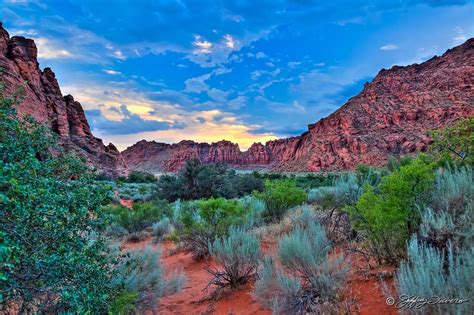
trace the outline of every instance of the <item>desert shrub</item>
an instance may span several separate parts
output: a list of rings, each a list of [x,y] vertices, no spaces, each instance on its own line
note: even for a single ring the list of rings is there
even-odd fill
[[[135,202],[144,201],[150,200],[152,198],[156,185],[152,183],[137,183],[117,182],[115,189],[117,190],[119,198],[124,199],[131,200]]]
[[[118,296],[123,299],[125,297],[127,304],[121,308],[129,309],[132,308],[141,312],[148,310],[155,310],[160,297],[179,291],[185,280],[185,276],[181,273],[176,273],[170,280],[164,281],[163,272],[160,262],[160,251],[154,250],[150,247],[147,247],[143,250],[134,250],[127,253],[125,258],[117,267],[117,272],[113,280],[115,285],[122,288],[122,292],[126,292],[124,296]],[[166,289],[171,281],[173,290]]]
[[[241,226],[245,224],[245,219],[247,216],[247,210],[236,200],[230,200],[222,198],[213,198],[206,200],[201,200],[197,202],[182,203],[178,229],[179,229],[180,239],[183,243],[184,247],[192,251],[195,258],[198,259],[208,255],[208,245],[217,238],[226,236],[231,226]]]
[[[437,159],[440,164],[447,165],[472,165],[474,162],[474,119],[472,117],[461,121],[450,127],[433,131],[431,134],[433,141],[429,148],[429,152]]]
[[[221,239],[216,239],[213,243],[209,245],[209,251],[211,256],[218,265],[218,267],[213,269],[209,267],[208,272],[212,275],[212,279],[209,281],[209,285],[216,285],[220,287],[228,286],[235,288],[246,283],[255,276],[259,262],[260,256],[260,244],[256,237],[244,230],[239,228],[230,230],[228,237]]]
[[[344,285],[344,281],[348,268],[342,255],[329,256],[331,247],[325,235],[324,229],[317,223],[313,221],[306,224],[306,228],[298,227],[279,241],[278,256],[281,266],[280,270],[272,258],[266,258],[255,287],[254,295],[261,302],[268,307],[272,308],[275,313],[293,314],[314,313],[334,313],[337,309],[337,304],[340,298],[340,292]]]
[[[134,183],[153,183],[157,181],[157,179],[153,174],[141,171],[131,171],[128,176],[126,180],[127,182]]]
[[[128,234],[128,231],[122,226],[116,223],[112,223],[111,225],[107,226],[104,232],[104,235],[107,237],[115,238],[119,238],[123,237]]]
[[[404,255],[406,242],[410,234],[416,231],[419,221],[419,212],[416,205],[426,205],[429,201],[434,180],[433,165],[424,156],[420,156],[409,164],[401,167],[389,175],[382,178],[379,185],[375,187],[368,184],[365,185],[363,193],[355,206],[346,208],[352,220],[354,229],[366,239],[369,251],[375,255],[380,263],[384,260],[391,263],[395,262]]]
[[[155,223],[153,223],[152,228],[152,234],[155,239],[155,241],[161,241],[165,235],[169,232],[171,228],[170,219],[166,217]]]
[[[263,215],[265,211],[266,207],[264,201],[253,196],[248,195],[239,199],[239,203],[243,206],[247,213],[247,217],[245,221],[248,228],[257,227],[263,225]]]
[[[361,193],[361,188],[359,183],[355,174],[344,174],[335,179],[332,186],[324,186],[310,190],[308,194],[308,201],[312,203],[319,203],[323,208],[336,207],[341,207],[355,203],[358,199]]]
[[[457,255],[454,254],[452,249],[440,250],[419,242],[416,238],[412,238],[408,246],[408,259],[402,262],[395,278],[395,283],[399,296],[415,296],[421,298],[430,299],[436,297],[444,299],[449,299],[468,300],[467,302],[456,304],[448,304],[444,303],[434,304],[428,304],[420,309],[412,309],[406,310],[414,313],[445,314],[467,314],[473,308],[474,304],[471,299],[474,292],[474,284],[471,277],[474,273],[474,246],[461,252]]]
[[[103,183],[95,182],[95,175],[89,170],[84,162],[73,156],[61,152],[55,139],[47,128],[38,124],[30,117],[24,117],[20,122],[13,107],[20,102],[19,94],[7,98],[3,93],[3,83],[0,87],[0,239],[0,298],[1,302],[15,300],[20,302],[20,313],[35,312],[41,313],[47,310],[53,313],[63,312],[78,313],[102,313],[107,311],[107,306],[115,295],[115,290],[111,283],[111,277],[113,266],[117,257],[106,255],[107,251],[106,241],[99,233],[105,226],[106,219],[100,209],[108,200],[107,188]],[[52,147],[57,154],[51,154]]]
[[[152,225],[153,223],[158,221],[163,217],[171,213],[171,206],[165,201],[156,200],[152,202],[138,202],[133,204],[132,209],[120,205],[116,206],[108,206],[106,210],[112,217],[115,223],[125,228],[130,233],[138,232]]]
[[[189,160],[181,171],[176,176],[170,175],[163,176],[157,181],[156,198],[166,199],[172,202],[179,199],[186,200],[193,200],[213,197],[234,198],[249,194],[254,191],[262,191],[264,187],[262,179],[253,173],[240,175],[223,164],[217,164],[203,165],[197,160]]]
[[[419,233],[425,242],[439,249],[447,249],[449,242],[455,251],[470,246],[474,241],[474,228],[473,224],[474,212],[474,196],[473,173],[472,168],[463,167],[459,169],[442,169],[438,170],[430,204],[427,208],[423,209]]]
[[[263,200],[266,205],[266,209],[263,214],[264,222],[274,222],[280,220],[288,209],[301,204],[305,202],[307,197],[305,191],[301,188],[297,187],[295,181],[289,180],[280,180],[276,181],[265,181],[265,189],[263,192],[254,194],[256,197]]]

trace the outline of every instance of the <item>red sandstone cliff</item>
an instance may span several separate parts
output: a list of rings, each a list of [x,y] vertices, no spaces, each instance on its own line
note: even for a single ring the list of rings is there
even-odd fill
[[[258,143],[251,146],[247,152],[241,152],[236,144],[225,141],[210,144],[185,141],[172,145],[154,142],[141,141],[122,152],[130,168],[151,171],[177,171],[189,158],[198,158],[204,163],[223,162],[231,165],[251,168],[257,166],[264,166],[279,170],[292,171],[311,171],[351,169],[360,164],[383,165],[389,155],[403,155],[425,150],[431,140],[426,131],[448,125],[459,119],[474,116],[474,39],[469,39],[466,43],[449,50],[442,57],[435,57],[421,64],[416,64],[404,67],[396,66],[388,70],[381,70],[371,83],[367,83],[359,94],[351,99],[333,114],[309,126],[309,130],[300,136],[286,139],[270,141],[263,145]]]
[[[113,176],[126,174],[127,169],[126,164],[117,148],[112,144],[105,146],[100,138],[95,138],[92,134],[80,103],[75,101],[71,95],[63,96],[60,89],[54,73],[49,67],[41,71],[37,59],[37,49],[33,40],[18,36],[10,38],[8,33],[2,26],[0,21],[0,58],[1,80],[5,85],[5,91],[7,95],[23,87],[23,100],[16,109],[20,116],[31,115],[39,122],[46,124],[51,130],[59,135],[59,141],[66,149],[86,158],[90,165],[96,166],[99,170]]]

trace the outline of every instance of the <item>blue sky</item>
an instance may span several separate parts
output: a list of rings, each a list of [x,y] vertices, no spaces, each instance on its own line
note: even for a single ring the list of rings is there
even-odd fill
[[[95,135],[123,149],[142,139],[171,142],[187,139],[211,142],[226,139],[236,142],[245,150],[252,142],[301,134],[308,125],[328,115],[361,90],[364,83],[371,80],[381,68],[421,62],[463,42],[474,35],[473,2],[464,0],[332,1],[313,0],[229,1],[102,1],[78,0],[44,1],[0,0],[1,19],[11,36],[18,35],[34,38],[38,46],[40,66],[53,68],[64,94],[72,94],[82,105]]]

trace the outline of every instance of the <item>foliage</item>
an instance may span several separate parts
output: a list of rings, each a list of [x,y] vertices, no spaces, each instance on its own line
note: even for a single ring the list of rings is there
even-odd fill
[[[179,291],[185,280],[184,274],[179,273],[175,274],[168,282],[172,283],[173,290],[166,290],[169,286],[163,277],[163,271],[160,262],[160,251],[154,250],[150,247],[147,247],[143,250],[135,250],[128,252],[126,258],[117,267],[117,273],[113,280],[114,284],[121,288],[125,295],[119,296],[119,299],[126,297],[125,301],[129,303],[123,306],[124,302],[119,300],[113,304],[120,304],[122,308],[129,309],[133,307],[134,309],[149,310],[147,309],[155,310],[158,303],[158,299],[168,293],[170,294]],[[136,300],[132,299],[134,293]],[[134,302],[134,306],[129,304]]]
[[[231,229],[227,238],[222,239],[216,239],[213,243],[209,245],[209,250],[210,254],[219,267],[207,271],[213,276],[208,285],[216,285],[220,287],[229,286],[235,288],[246,283],[255,276],[259,262],[260,256],[260,244],[256,237],[250,234],[245,230],[237,228],[238,229]]]
[[[422,155],[409,164],[401,167],[389,175],[382,178],[379,185],[375,187],[368,184],[365,185],[363,193],[355,206],[346,208],[352,220],[354,229],[367,239],[370,251],[376,256],[380,263],[384,259],[390,262],[396,262],[404,253],[404,247],[409,235],[415,231],[419,220],[419,213],[417,209],[417,205],[427,204],[434,181],[433,164]]]
[[[305,227],[298,227],[279,241],[278,254],[281,269],[277,268],[275,261],[267,257],[264,262],[263,268],[256,283],[254,294],[259,301],[272,308],[275,313],[289,313],[293,314],[312,313],[335,313],[334,309],[339,300],[339,293],[343,286],[348,267],[341,255],[329,257],[331,247],[325,235],[324,229],[314,221],[310,221]]]
[[[266,206],[264,201],[255,197],[255,196],[248,195],[239,199],[239,203],[243,206],[247,213],[247,217],[245,221],[248,228],[263,226],[263,215],[265,211]]]
[[[474,162],[474,117],[472,117],[461,121],[451,127],[447,127],[443,129],[433,131],[431,134],[433,141],[429,148],[430,152],[434,157],[438,158],[440,163],[453,163],[463,165],[472,165]]]
[[[153,183],[157,181],[157,179],[153,174],[146,172],[140,171],[136,171],[136,170],[130,172],[125,180],[126,181],[130,183]]]
[[[166,234],[170,232],[171,227],[170,220],[168,217],[164,217],[164,218],[157,222],[152,224],[152,234],[155,238],[155,241],[161,241]]]
[[[468,167],[463,167],[459,169],[442,169],[438,170],[432,196],[431,202],[427,208],[423,209],[419,233],[423,240],[431,245],[440,249],[447,249],[449,242],[455,251],[471,246],[474,242],[474,227],[473,223],[474,215],[474,188],[473,181],[474,173],[472,168]]]
[[[290,207],[296,206],[302,204],[307,198],[305,191],[301,188],[297,187],[295,181],[291,180],[280,180],[276,181],[265,181],[265,189],[263,192],[254,194],[256,197],[263,200],[266,205],[266,209],[263,214],[263,217],[266,222],[272,222],[279,221]]]
[[[329,208],[331,207],[340,208],[346,205],[354,204],[358,199],[361,193],[359,182],[355,174],[349,174],[351,173],[342,175],[334,180],[333,186],[324,186],[317,188],[311,189],[308,194],[308,201],[312,203],[316,203],[320,204],[322,208]]]
[[[2,301],[16,299],[20,301],[24,309],[31,307],[40,313],[47,308],[53,312],[104,312],[115,291],[111,284],[111,267],[115,262],[115,257],[108,256],[105,240],[96,232],[104,229],[105,217],[98,209],[107,201],[107,187],[101,183],[94,182],[95,175],[90,172],[84,162],[72,156],[57,151],[52,156],[50,148],[57,148],[55,140],[46,127],[39,125],[30,116],[19,120],[13,106],[19,102],[18,94],[5,98],[2,88],[0,99],[0,188],[1,262],[0,292]]]
[[[402,262],[395,278],[395,285],[400,296],[414,296],[429,299],[435,297],[446,299],[471,300],[464,303],[454,304],[446,303],[430,304],[424,305],[423,309],[411,309],[412,312],[435,314],[467,314],[473,308],[474,304],[470,298],[474,295],[474,284],[471,277],[474,273],[474,246],[455,255],[450,247],[447,251],[434,248],[419,242],[413,237],[408,246],[408,259]]]
[[[156,188],[156,185],[153,183],[130,183],[118,181],[112,184],[113,188],[117,191],[119,199],[131,200],[135,202],[140,201],[146,201],[151,199]]]
[[[239,197],[254,191],[262,191],[264,187],[261,179],[253,174],[237,175],[235,171],[231,170],[224,164],[219,164],[203,165],[197,160],[189,160],[177,176],[169,175],[162,176],[158,181],[157,186],[156,197],[173,201],[180,199],[185,200],[192,200],[204,198],[217,197],[232,198]]]
[[[119,205],[110,205],[104,210],[111,215],[114,222],[125,228],[129,233],[137,232],[151,226],[155,222],[159,221],[162,217],[171,214],[171,207],[166,201],[160,200],[156,200],[152,202],[138,202],[133,204],[132,209]]]
[[[248,210],[243,207],[238,200],[230,200],[222,198],[209,198],[211,199],[194,202],[183,203],[181,207],[178,229],[180,236],[180,240],[184,243],[184,247],[192,251],[195,258],[198,259],[208,255],[208,245],[217,238],[226,236],[231,226],[240,226],[244,225]]]

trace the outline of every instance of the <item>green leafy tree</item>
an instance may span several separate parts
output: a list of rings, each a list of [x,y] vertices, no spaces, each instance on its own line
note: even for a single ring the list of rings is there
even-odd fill
[[[461,121],[451,127],[433,131],[431,134],[433,142],[429,149],[432,154],[442,162],[454,163],[458,163],[461,165],[472,165],[474,162],[474,117],[472,117]]]
[[[265,191],[260,193],[256,193],[256,196],[264,201],[266,205],[266,209],[263,214],[263,217],[266,222],[279,221],[290,207],[302,204],[307,200],[307,196],[304,190],[296,185],[296,181],[284,179],[286,180],[272,180],[274,181],[267,180],[265,183]]]
[[[382,178],[378,186],[365,185],[364,192],[355,206],[346,208],[352,219],[354,229],[366,237],[372,252],[378,257],[380,262],[384,259],[390,262],[395,262],[403,254],[406,242],[410,234],[414,232],[419,221],[419,212],[417,207],[428,203],[434,180],[434,164],[428,160],[425,156],[421,155],[409,164],[401,167],[389,175]]]
[[[22,307],[22,312],[29,310],[35,312],[104,312],[114,296],[114,288],[111,283],[113,258],[105,254],[108,250],[105,241],[97,232],[103,228],[105,222],[102,213],[96,210],[107,200],[107,188],[94,182],[94,175],[89,171],[84,163],[73,156],[61,153],[54,157],[50,152],[50,148],[55,148],[55,140],[45,127],[38,124],[30,117],[18,120],[14,107],[19,101],[19,93],[6,98],[2,87],[0,98],[0,256],[0,292],[2,302],[16,300]]]

